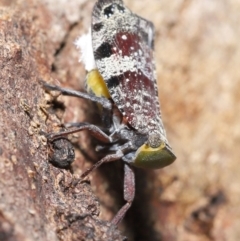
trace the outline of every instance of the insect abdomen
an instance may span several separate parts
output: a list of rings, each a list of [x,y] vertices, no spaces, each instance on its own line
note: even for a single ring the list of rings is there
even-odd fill
[[[100,97],[110,98],[110,95],[107,87],[105,82],[97,69],[93,69],[95,70],[92,70],[88,73],[86,81],[87,89],[88,92],[93,93],[97,96]]]

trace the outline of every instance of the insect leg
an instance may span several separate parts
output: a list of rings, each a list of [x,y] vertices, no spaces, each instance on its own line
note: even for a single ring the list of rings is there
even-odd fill
[[[71,134],[84,130],[88,130],[92,136],[101,141],[107,143],[111,143],[112,141],[111,137],[110,137],[106,134],[98,127],[94,125],[87,123],[81,122],[83,123],[74,123],[70,124],[70,127],[75,127],[64,131],[60,131],[56,133],[51,133],[47,135],[47,139],[50,141],[52,141],[54,140],[65,136]]]
[[[133,201],[135,194],[135,177],[134,173],[132,169],[129,165],[125,164],[124,167],[124,200],[128,201],[127,202],[118,212],[111,222],[113,225],[117,226],[121,221],[125,215],[127,211],[130,207]]]
[[[102,164],[104,163],[118,160],[122,158],[124,154],[120,151],[114,154],[111,154],[106,156],[92,166],[81,175],[81,178],[85,178],[86,176],[97,168]]]
[[[57,91],[61,92],[62,95],[72,96],[85,99],[90,100],[97,103],[102,105],[105,109],[111,110],[112,109],[112,105],[111,101],[104,97],[98,97],[94,95],[90,95],[90,94],[66,88],[63,88],[59,86],[49,84],[42,80],[39,82],[43,85],[44,89],[52,91]]]

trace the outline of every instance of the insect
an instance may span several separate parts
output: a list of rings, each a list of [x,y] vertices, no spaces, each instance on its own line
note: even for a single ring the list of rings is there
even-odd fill
[[[161,118],[155,72],[155,64],[153,58],[153,49],[154,27],[152,23],[131,12],[127,7],[125,7],[122,0],[98,0],[93,9],[91,30],[92,46],[92,52],[94,62],[93,67],[88,68],[88,73],[86,79],[86,84],[88,93],[80,92],[45,83],[44,87],[49,90],[55,90],[59,91],[64,95],[74,96],[90,100],[98,104],[101,114],[102,122],[102,126],[96,126],[89,123],[72,123],[66,125],[66,130],[55,133],[50,133],[47,138],[51,141],[69,134],[83,130],[88,130],[92,136],[99,140],[99,144],[96,149],[100,152],[105,153],[105,156],[82,175],[83,178],[103,163],[115,161],[121,159],[124,163],[124,197],[126,204],[121,208],[113,219],[112,224],[116,225],[120,222],[131,205],[133,201],[135,193],[135,181],[133,167],[148,168],[153,169],[162,168],[172,163],[176,158],[168,142],[163,124]]]

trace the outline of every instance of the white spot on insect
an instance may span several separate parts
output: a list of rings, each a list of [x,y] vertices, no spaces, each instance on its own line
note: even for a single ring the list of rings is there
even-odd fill
[[[138,53],[136,52],[135,51],[134,56],[138,56]]]
[[[81,36],[76,40],[74,44],[76,45],[77,49],[79,49],[80,55],[79,61],[80,61],[85,65],[85,69],[88,71],[90,71],[96,68],[95,60],[94,58],[92,44],[92,38],[91,29],[89,29],[88,33]]]
[[[115,47],[113,47],[113,50],[116,51],[118,49]]]
[[[117,50],[117,52],[113,54],[109,57],[108,58],[100,59],[96,61],[99,69],[102,70],[102,75],[103,79],[109,79],[113,76],[119,75],[123,73],[124,72],[130,71],[133,77],[135,72],[136,73],[138,67],[136,61],[132,61],[134,60],[128,56],[124,56],[121,54],[122,52],[121,50]]]
[[[124,40],[127,40],[127,36],[126,35],[122,35],[122,37],[120,37]]]
[[[131,81],[127,78],[126,81],[127,82]]]
[[[127,102],[126,105],[126,107],[130,107],[130,102]]]
[[[134,50],[134,47],[131,46],[130,49],[133,50]]]

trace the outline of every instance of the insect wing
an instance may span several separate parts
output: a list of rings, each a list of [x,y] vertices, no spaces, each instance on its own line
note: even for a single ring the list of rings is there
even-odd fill
[[[155,65],[153,59],[153,43],[154,29],[152,23],[134,14],[123,5],[122,1],[118,0],[99,0],[94,7],[92,21],[92,36],[94,55],[97,67],[100,73],[105,81],[113,100],[120,111],[126,118],[130,125],[142,133],[149,133],[149,131],[159,130],[165,138],[165,133],[160,116],[160,111],[155,73]]]

